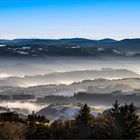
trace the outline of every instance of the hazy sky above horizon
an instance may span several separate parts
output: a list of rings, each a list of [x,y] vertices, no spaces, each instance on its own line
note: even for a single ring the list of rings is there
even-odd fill
[[[0,0],[0,38],[6,38],[10,39],[15,38],[62,38],[81,37],[94,39],[109,38],[119,39],[128,38],[140,38],[140,27],[139,29],[140,21],[140,0]]]

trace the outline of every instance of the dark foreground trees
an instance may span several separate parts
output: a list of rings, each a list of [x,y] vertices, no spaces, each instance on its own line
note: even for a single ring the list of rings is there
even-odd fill
[[[124,106],[120,106],[120,104],[116,101],[113,106],[110,110],[106,111],[105,116],[106,117],[96,119],[95,123],[93,123],[92,132],[91,138],[110,139],[138,139],[140,136],[140,122],[139,118],[136,114],[136,109],[132,102],[131,104],[125,104]],[[101,121],[97,123],[97,122],[98,119]],[[101,124],[99,123],[102,122]]]
[[[136,109],[132,102],[130,105],[126,104],[124,106],[120,106],[120,105],[117,100],[110,111],[109,109],[109,111],[106,116],[107,120],[106,124],[107,126],[107,137],[109,138],[120,139],[135,139],[139,137],[140,131],[140,123],[137,115],[136,114]]]
[[[49,139],[50,137],[50,133],[48,123],[49,125],[49,120],[47,119],[43,116],[37,115],[33,112],[30,116],[29,114],[26,121],[27,124],[25,125],[27,125],[26,136],[25,135],[26,139]]]
[[[74,120],[63,120],[55,121],[50,123],[44,116],[39,116],[34,113],[34,112],[30,115],[29,115],[27,119],[23,121],[21,121],[21,119],[16,120],[17,116],[17,115],[13,114],[8,118],[7,114],[1,114],[0,117],[1,118],[0,123],[0,139],[136,139],[140,138],[140,121],[136,113],[136,109],[134,105],[132,104],[126,104],[122,106],[116,101],[112,108],[108,110],[101,115],[99,117],[95,118],[90,114],[90,108],[85,104],[81,109]]]

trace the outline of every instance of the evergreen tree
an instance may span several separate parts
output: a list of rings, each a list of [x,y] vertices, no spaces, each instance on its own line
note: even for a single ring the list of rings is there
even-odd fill
[[[80,138],[88,138],[90,134],[90,130],[93,120],[93,118],[91,114],[90,113],[90,109],[86,103],[81,109],[78,114],[76,118],[76,127],[77,125],[76,129],[76,133],[74,133],[78,135],[75,137]]]
[[[87,125],[91,124],[92,122],[92,118],[93,118],[91,114],[90,113],[90,106],[89,108],[87,104],[85,104],[81,109],[79,112],[79,113],[76,118],[77,123],[81,124],[82,126],[82,124]]]
[[[140,133],[140,130],[138,116],[136,114],[136,108],[133,104],[132,102],[130,105],[126,105],[128,109],[128,111],[125,118],[126,120],[125,119],[126,125],[126,129],[124,134],[123,137],[129,139],[134,139],[138,137]],[[124,107],[121,107],[121,111],[122,109]]]
[[[43,116],[37,115],[34,113],[34,110],[31,115],[28,115],[27,122],[27,126],[26,139],[46,139],[50,138],[50,133],[49,128],[46,124],[46,123],[50,123],[48,122],[50,121]]]
[[[120,136],[120,130],[116,128],[119,128],[120,123],[119,120],[120,122],[119,115],[119,109],[120,105],[117,100],[116,100],[114,104],[113,105],[112,109],[108,111],[106,118],[107,116],[107,137],[112,138],[119,138]]]
[[[107,117],[107,138],[124,139],[133,139],[137,138],[139,133],[139,129],[137,125],[138,125],[138,117],[135,112],[136,111],[134,105],[132,104],[129,105],[125,104],[124,106],[120,106],[120,105],[117,100],[114,105],[113,106],[113,107],[108,113],[106,117]]]

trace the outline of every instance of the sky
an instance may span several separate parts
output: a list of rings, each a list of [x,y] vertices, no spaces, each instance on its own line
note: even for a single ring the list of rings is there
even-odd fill
[[[133,38],[140,38],[140,0],[0,0],[0,38],[3,39],[26,38],[74,38],[76,37],[93,39],[112,38],[116,39]]]

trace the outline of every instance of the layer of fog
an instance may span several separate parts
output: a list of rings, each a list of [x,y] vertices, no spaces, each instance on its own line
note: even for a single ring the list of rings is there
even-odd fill
[[[28,114],[29,112],[29,114],[33,112],[31,111],[37,112],[43,108],[47,106],[48,105],[41,105],[36,103],[28,102],[15,101],[11,102],[13,101],[9,102],[10,101],[6,102],[8,101],[2,101],[4,102],[0,102],[0,106],[9,108],[13,110],[19,109],[21,112],[26,113]]]
[[[2,102],[0,102],[0,106],[3,107],[9,108],[11,111],[15,111],[19,113],[26,114],[24,115],[30,114],[34,111],[35,113],[40,111],[42,109],[47,107],[49,105],[47,104],[42,104],[42,105],[40,104],[29,102],[13,101],[14,102],[10,101],[12,102],[8,101],[9,102],[4,101]],[[104,110],[111,108],[111,106],[109,106],[99,105],[100,106],[97,105],[93,106],[89,106],[92,108]]]
[[[0,82],[0,86],[12,86],[25,87],[41,85],[58,84],[71,84],[74,82],[79,82],[84,80],[93,79],[114,79],[131,78],[140,78],[140,75],[135,73],[134,72],[123,69],[113,69],[109,68],[105,69],[106,68],[99,70],[90,70],[80,71],[64,72],[60,72],[43,75],[32,76],[18,77],[14,77],[6,78],[2,80],[1,78]]]
[[[22,77],[26,75],[42,75],[55,72],[63,72],[72,71],[91,70],[99,70],[102,68],[125,69],[130,70],[139,74],[140,72],[140,68],[139,64],[140,58],[126,58],[120,57],[122,58],[116,57],[102,57],[98,58],[94,57],[58,57],[34,58],[2,58],[1,56],[0,61],[0,78],[4,78],[10,76],[18,76]]]

